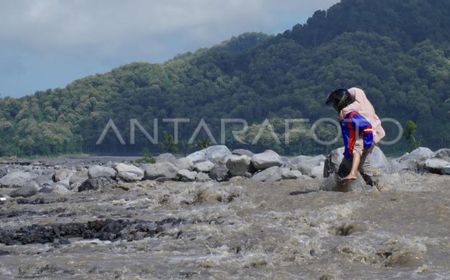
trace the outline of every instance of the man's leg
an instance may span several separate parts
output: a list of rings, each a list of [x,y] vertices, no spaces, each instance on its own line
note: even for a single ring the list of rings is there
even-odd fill
[[[369,185],[375,187],[379,190],[381,191],[379,184],[379,180],[381,175],[381,171],[373,167],[371,163],[370,157],[371,157],[374,146],[372,148],[364,152],[362,157],[361,160],[361,164],[359,170],[359,171],[368,186]]]
[[[357,175],[356,173],[358,170],[360,166],[361,160],[361,156],[358,152],[354,152],[353,155],[352,162],[352,166],[350,172],[346,177],[342,178],[343,181],[352,181],[357,179]]]
[[[352,166],[350,172],[341,180],[346,181],[352,181],[357,179],[357,172],[361,165],[361,157],[363,156],[364,152],[363,140],[362,139],[358,139],[355,144],[353,151]]]

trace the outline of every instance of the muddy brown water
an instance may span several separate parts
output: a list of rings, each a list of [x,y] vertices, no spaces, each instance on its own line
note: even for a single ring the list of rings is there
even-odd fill
[[[156,233],[129,241],[119,238],[112,241],[103,235],[98,238],[89,238],[74,234],[50,242],[8,245],[0,244],[0,279],[450,279],[450,176],[406,174],[391,176],[392,189],[386,192],[346,193],[318,192],[319,180],[295,180],[272,183],[259,183],[246,179],[223,183],[144,182],[67,195],[42,194],[25,199],[11,199],[0,205],[1,229],[16,233],[21,229],[36,225],[44,226],[110,220],[140,221],[153,222],[173,218],[181,222],[164,224]],[[139,236],[144,230],[132,226],[118,231]]]

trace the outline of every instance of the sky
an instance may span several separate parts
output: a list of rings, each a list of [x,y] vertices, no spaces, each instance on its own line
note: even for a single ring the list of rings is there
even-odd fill
[[[276,34],[291,28],[298,23],[303,23],[317,10],[327,9],[340,0],[139,0],[0,0],[0,97],[10,96],[17,97],[32,94],[36,91],[65,86],[72,81],[93,74],[106,72],[115,67],[132,62],[142,61],[160,64],[178,54],[214,45],[245,32],[262,32],[270,34]]]

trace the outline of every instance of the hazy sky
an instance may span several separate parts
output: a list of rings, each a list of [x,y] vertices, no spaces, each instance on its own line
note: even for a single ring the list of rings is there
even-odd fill
[[[214,45],[241,33],[258,31],[273,34],[280,33],[298,23],[304,23],[315,10],[328,8],[339,0],[150,0],[0,0],[0,96],[21,96],[50,88],[63,87],[72,80],[92,74],[109,71],[114,67],[134,61],[162,62],[180,53]]]

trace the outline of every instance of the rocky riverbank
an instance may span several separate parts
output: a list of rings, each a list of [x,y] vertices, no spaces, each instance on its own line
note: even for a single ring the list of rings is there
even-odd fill
[[[158,155],[154,164],[133,164],[133,158],[104,158],[100,157],[6,162],[0,165],[0,200],[2,225],[0,229],[0,279],[40,277],[47,279],[180,279],[229,278],[274,279],[448,279],[450,275],[447,265],[450,260],[450,175],[450,149],[445,149],[434,152],[426,148],[420,148],[399,158],[387,158],[377,149],[376,163],[384,169],[382,192],[365,185],[356,192],[327,192],[330,182],[329,168],[325,168],[325,161],[339,162],[342,150],[336,150],[326,156],[283,157],[272,151],[257,154],[244,150],[229,151],[225,146],[213,146],[182,158],[169,154]],[[361,187],[363,181],[351,183]]]

